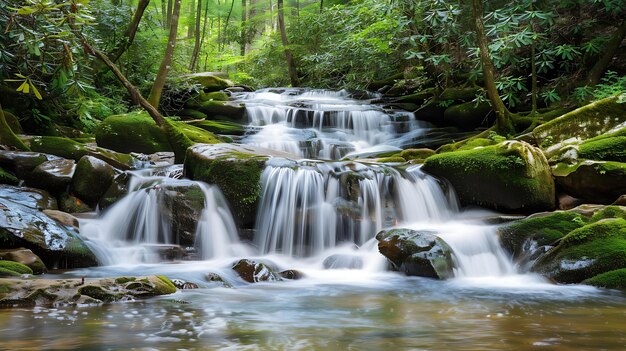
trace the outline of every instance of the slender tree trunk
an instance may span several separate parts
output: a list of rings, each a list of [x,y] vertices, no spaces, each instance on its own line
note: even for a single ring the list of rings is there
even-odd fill
[[[158,108],[164,85],[169,72],[176,43],[178,29],[180,9],[182,0],[174,0],[174,6],[171,21],[170,31],[166,51],[150,93],[148,100],[154,107]]]
[[[320,7],[319,12],[321,13],[323,10],[323,5],[324,1],[322,0],[320,2]]]
[[[246,30],[247,8],[247,0],[242,0],[242,6],[241,27],[241,32],[240,36],[241,44],[240,55],[245,57],[247,37]]]
[[[537,79],[536,54],[536,45],[534,41],[531,45],[531,116],[535,115],[537,111],[537,102],[538,92]],[[538,28],[534,20],[531,17],[530,24],[533,32],[537,32]],[[531,0],[530,7],[530,11],[533,11],[533,4]]]
[[[230,9],[225,22],[224,25],[224,31],[225,35],[226,35],[230,18],[232,14],[234,6],[235,0],[232,0]],[[222,49],[223,51],[224,44],[223,42],[222,45]]]
[[[167,5],[167,11],[166,20],[167,18],[166,24],[167,28],[170,28],[171,26],[172,14],[173,7],[172,9],[173,2],[174,0],[168,0]]]
[[[221,12],[219,8],[220,8],[220,0],[217,0],[218,9],[217,24],[218,37],[217,42],[218,51],[220,51],[220,47],[222,40],[221,21]],[[206,15],[206,10],[205,13],[205,25],[207,20]],[[203,34],[202,42],[204,42],[204,33]],[[207,26],[203,27],[206,28],[206,27]],[[204,32],[204,28],[203,31]]]
[[[205,40],[207,23],[208,21],[208,14],[209,0],[206,0],[205,4],[204,17],[204,21],[202,31],[200,47],[201,48],[203,47]],[[199,67],[199,62],[198,64],[199,59],[197,57],[196,62],[196,69],[198,65]],[[200,56],[200,51],[202,50],[199,50],[198,57]],[[218,41],[218,50],[219,48],[219,39]],[[218,29],[219,31],[219,26]]]
[[[626,20],[623,20],[619,28],[615,32],[607,44],[602,55],[588,73],[587,84],[591,86],[596,85],[600,82],[612,59],[620,47],[622,42],[626,36]]]
[[[6,145],[23,151],[30,151],[29,147],[25,145],[23,141],[14,133],[7,123],[6,118],[1,105],[0,106],[0,144]]]
[[[495,82],[494,68],[489,55],[487,38],[485,33],[484,26],[482,19],[483,11],[483,5],[481,0],[472,0],[472,8],[476,33],[480,53],[480,57],[485,81],[485,87],[493,109],[496,114],[496,128],[498,132],[506,135],[513,132],[512,123],[510,117],[510,113],[499,96]]]
[[[137,7],[132,20],[125,32],[122,38],[115,48],[108,54],[109,58],[114,62],[118,61],[121,56],[130,46],[133,42],[135,37],[142,18],[144,13],[146,9],[149,4],[150,0],[139,0]]]
[[[289,44],[286,32],[284,17],[283,4],[283,0],[277,0],[278,10],[278,20],[282,43],[284,48],[284,51],[289,71],[290,78],[292,86],[295,87],[299,86],[299,81],[295,64],[291,51],[289,48]]]
[[[189,12],[191,16],[188,18],[187,29],[187,39],[190,39],[195,33],[194,29],[196,24],[196,21],[198,17],[201,12],[196,12],[196,7],[195,0],[191,0],[189,4]]]
[[[165,28],[166,28],[167,24],[167,13],[166,4],[165,0],[161,0],[161,7],[162,23],[162,27]]]
[[[202,16],[201,17],[202,11],[202,0],[197,0],[197,9],[195,27],[195,43],[190,65],[189,70],[194,71],[198,57],[201,42],[200,31],[200,24]],[[206,26],[206,20],[205,23]]]
[[[253,40],[258,33],[257,21],[256,23],[255,18],[257,16],[259,0],[249,0],[248,22],[246,40],[246,52],[251,52],[251,45]]]

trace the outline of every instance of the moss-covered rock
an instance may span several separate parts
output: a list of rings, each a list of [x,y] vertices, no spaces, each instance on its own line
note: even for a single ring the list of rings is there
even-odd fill
[[[559,143],[577,143],[583,140],[589,139],[612,131],[623,126],[626,121],[626,100],[623,94],[619,94],[597,101],[565,114],[535,128],[532,133],[538,143],[542,148],[551,149],[552,146]]]
[[[390,157],[386,157],[377,159],[376,162],[385,163],[403,163],[407,161],[402,157],[400,156],[392,156]]]
[[[14,261],[29,267],[32,270],[33,274],[42,274],[47,272],[47,268],[41,259],[35,254],[31,250],[23,248],[16,248],[14,249],[6,249],[0,250],[0,260]]]
[[[84,213],[89,212],[94,209],[91,207],[82,200],[68,193],[64,192],[58,195],[58,205],[60,210],[67,213]]]
[[[128,194],[128,190],[127,185],[131,175],[125,172],[123,173],[119,173],[115,175],[109,187],[102,196],[98,204],[100,209],[104,210]]]
[[[31,186],[49,191],[53,193],[59,193],[67,190],[75,170],[75,161],[66,159],[56,159],[58,160],[47,161],[35,167],[31,174],[27,179],[27,184]]]
[[[204,72],[200,73],[190,74],[183,77],[184,80],[194,83],[202,85],[205,92],[209,92],[218,91],[225,89],[233,85],[231,82],[224,78],[220,77],[222,74],[214,72]]]
[[[626,127],[616,133],[612,133],[607,135],[603,135],[588,140],[579,145],[578,150],[578,155],[580,158],[596,160],[621,162],[626,163]]]
[[[246,131],[245,127],[241,124],[233,122],[225,121],[219,121],[203,120],[201,121],[195,121],[188,123],[191,125],[203,129],[212,133],[218,134],[233,135],[243,135]]]
[[[477,104],[473,102],[467,102],[460,104],[451,106],[446,109],[444,113],[444,124],[451,125],[459,128],[462,130],[473,130],[479,127],[487,127],[491,125],[495,119],[495,114],[492,112],[490,103],[485,102]]]
[[[159,152],[165,152],[174,151],[171,144],[165,129],[157,126],[153,119],[145,112],[136,112],[123,115],[110,116],[103,121],[96,130],[96,140],[98,145],[121,152],[136,152],[148,154]],[[182,122],[168,121],[168,127],[173,128],[182,133],[193,142],[206,143],[217,143],[219,140],[211,133],[200,128],[195,127]]]
[[[143,277],[68,279],[5,279],[0,290],[0,307],[24,307],[45,306],[97,304],[110,303],[118,301],[125,301],[175,293],[177,289],[170,280],[163,276],[149,276]]]
[[[555,208],[555,187],[547,161],[540,150],[526,143],[517,141],[506,141],[500,144],[467,150],[443,153],[429,157],[424,163],[423,170],[438,177],[442,177],[450,181],[463,205],[477,205],[504,211],[530,212],[540,210],[550,210]]]
[[[184,174],[191,179],[198,180],[217,185],[225,196],[230,205],[235,217],[242,226],[252,228],[256,217],[256,211],[261,193],[260,182],[261,173],[268,158],[267,154],[260,153],[253,148],[227,144],[220,144],[210,145],[198,144],[188,149],[184,166]]]
[[[230,99],[229,95],[226,92],[222,91],[215,91],[211,92],[201,92],[197,98],[202,102],[207,101],[229,101]]]
[[[35,137],[28,140],[29,146],[33,151],[44,152],[64,158],[78,161],[84,156],[91,156],[99,159],[117,168],[124,169],[129,169],[136,168],[138,164],[136,159],[130,155],[116,152],[107,149],[79,143],[71,139],[59,137],[41,136],[43,137]]]
[[[408,161],[411,160],[424,160],[429,157],[435,154],[435,151],[427,148],[420,148],[416,149],[407,149],[400,152],[400,157],[401,157]]]
[[[532,270],[543,274],[558,282],[565,283],[578,283],[603,273],[619,269],[626,268],[626,220],[622,218],[607,218],[584,226],[572,231],[562,238],[559,244],[537,260],[533,265]]]
[[[375,238],[379,241],[378,247],[381,254],[386,257],[393,267],[395,269],[411,276],[419,276],[440,279],[446,279],[453,276],[453,270],[452,251],[449,246],[432,232],[426,231],[417,231],[409,229],[399,228],[386,231],[382,231],[377,234]]]
[[[597,161],[585,160],[572,165],[564,163],[560,163],[554,166],[552,170],[556,183],[572,196],[578,198],[595,203],[604,203],[608,204],[613,202],[621,195],[626,193],[626,163],[616,162]]]
[[[12,261],[4,260],[0,260],[0,271],[9,271],[17,273],[18,275],[27,274],[33,274],[33,272],[31,268],[21,263]],[[10,276],[14,276],[14,274],[9,274]]]
[[[13,114],[5,110],[3,110],[3,111],[7,124],[15,134],[22,134],[23,130],[18,118]]]
[[[195,120],[204,119],[208,117],[205,113],[192,109],[182,109],[175,114],[184,120]]]
[[[598,275],[592,278],[587,279],[582,282],[584,284],[605,288],[614,289],[626,289],[626,268],[622,268],[604,273]]]
[[[19,183],[19,179],[12,174],[8,172],[1,168],[0,169],[0,184],[3,184],[16,185]]]
[[[91,206],[95,206],[100,200],[112,183],[113,179],[116,174],[116,170],[111,166],[105,162],[90,156],[85,156],[77,163],[71,186],[71,193],[84,201]]]
[[[0,247],[5,249],[25,247],[31,250],[44,261],[47,267],[62,268],[86,267],[98,265],[95,256],[86,245],[75,230],[59,224],[41,211],[41,205],[40,192],[27,188],[4,185],[0,187]]]
[[[208,119],[213,120],[225,120],[239,123],[243,123],[247,122],[245,107],[241,104],[235,102],[213,101],[203,101],[205,102],[191,100],[187,102],[187,107],[196,109],[206,114]]]

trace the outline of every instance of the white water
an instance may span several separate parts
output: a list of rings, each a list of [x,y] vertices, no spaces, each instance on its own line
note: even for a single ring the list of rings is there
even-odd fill
[[[299,89],[286,89],[282,91],[274,89],[266,89],[259,92],[239,94],[238,99],[245,104],[250,125],[257,128],[258,132],[249,136],[242,142],[249,144],[291,153],[300,158],[313,158],[331,160],[339,159],[350,153],[365,151],[381,145],[400,146],[404,134],[413,139],[424,132],[412,113],[401,111],[384,111],[382,106],[370,104],[370,100],[358,100],[350,98],[350,94],[346,91],[334,92],[319,90],[306,91]]]

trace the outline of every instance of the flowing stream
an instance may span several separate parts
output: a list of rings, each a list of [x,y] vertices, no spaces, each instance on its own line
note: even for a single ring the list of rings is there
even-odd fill
[[[424,130],[411,113],[387,110],[369,101],[376,96],[354,96],[345,91],[335,92],[295,89],[269,89],[236,96],[246,103],[251,131],[241,142],[291,153],[293,159],[271,159],[261,176],[262,193],[253,239],[241,240],[227,204],[218,187],[183,179],[181,166],[131,172],[127,195],[94,219],[81,219],[81,231],[104,266],[68,272],[59,277],[163,274],[197,284],[200,289],[182,290],[175,294],[145,301],[98,306],[25,310],[0,310],[0,331],[5,349],[262,350],[426,350],[597,349],[620,350],[626,345],[626,298],[620,293],[583,286],[556,286],[537,276],[519,271],[499,244],[494,227],[479,219],[484,212],[460,212],[453,190],[414,166],[401,168],[345,159],[377,150],[399,150],[405,140],[418,137]],[[434,232],[454,250],[454,278],[444,281],[404,276],[388,270],[386,259],[379,253],[375,236],[381,229],[394,226]],[[304,274],[301,280],[247,284],[229,267],[241,257],[267,263],[278,270],[294,269]],[[211,273],[221,276],[229,287],[205,279]],[[188,215],[199,219],[197,225],[187,223]],[[181,197],[194,201],[180,203]]]

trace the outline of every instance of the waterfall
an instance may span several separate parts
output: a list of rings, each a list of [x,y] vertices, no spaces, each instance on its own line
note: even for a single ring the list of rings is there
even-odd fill
[[[262,195],[258,213],[255,241],[263,253],[279,252],[291,256],[303,256],[312,255],[345,242],[361,245],[371,239],[384,227],[409,220],[414,221],[438,222],[449,218],[456,206],[449,201],[435,179],[421,172],[418,167],[411,167],[405,172],[379,165],[368,165],[352,162],[328,162],[275,160],[268,164],[261,177]]]
[[[131,172],[131,179],[128,184],[129,193],[110,208],[98,219],[84,219],[80,221],[81,234],[98,245],[91,245],[102,264],[112,264],[146,262],[159,262],[164,251],[171,250],[175,253],[178,246],[186,243],[173,232],[173,219],[178,208],[178,199],[187,196],[191,198],[201,196],[203,204],[196,210],[200,211],[198,223],[189,235],[193,233],[188,243],[198,251],[202,259],[208,259],[246,253],[239,242],[237,230],[226,202],[218,188],[198,182],[167,177],[178,177],[182,175],[180,166],[171,168]],[[183,210],[193,211],[192,207]]]

